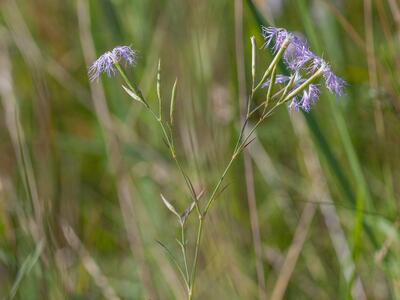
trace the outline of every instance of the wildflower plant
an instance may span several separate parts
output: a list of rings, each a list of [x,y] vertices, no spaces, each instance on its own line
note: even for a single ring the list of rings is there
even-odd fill
[[[134,82],[130,81],[121,65],[132,66],[136,64],[136,52],[128,46],[119,46],[105,53],[97,59],[89,69],[89,78],[93,81],[98,79],[102,73],[111,76],[118,73],[124,82],[122,88],[132,99],[143,105],[154,118],[154,121],[158,124],[169,149],[171,156],[184,180],[191,198],[191,202],[183,212],[179,212],[163,194],[161,199],[167,209],[176,216],[180,229],[180,235],[178,239],[183,265],[179,263],[175,257],[165,245],[159,243],[170,255],[181,275],[187,290],[188,299],[193,299],[198,263],[199,253],[201,245],[204,225],[211,207],[212,207],[228,172],[242,151],[251,143],[253,134],[260,125],[278,108],[285,105],[291,110],[297,110],[301,109],[308,112],[319,99],[321,86],[325,85],[330,92],[340,97],[344,94],[345,81],[334,74],[329,64],[323,59],[311,51],[306,40],[297,35],[282,28],[270,27],[263,27],[264,48],[271,48],[273,53],[273,59],[263,72],[261,78],[257,81],[257,70],[259,65],[256,61],[257,47],[255,37],[251,38],[252,53],[251,64],[251,73],[252,83],[251,90],[248,100],[246,117],[241,125],[232,154],[225,168],[208,195],[205,195],[206,201],[199,201],[203,193],[196,194],[191,180],[185,172],[176,154],[173,132],[177,79],[171,90],[169,116],[165,117],[162,111],[162,98],[160,90],[161,80],[161,63],[158,64],[157,81],[156,87],[158,103],[158,111],[154,110]],[[198,216],[197,231],[193,252],[193,258],[188,256],[188,245],[186,235],[186,228],[187,220],[193,213]],[[278,66],[282,60],[290,72],[289,76],[277,74]],[[261,103],[255,103],[255,93],[261,93],[265,96]]]

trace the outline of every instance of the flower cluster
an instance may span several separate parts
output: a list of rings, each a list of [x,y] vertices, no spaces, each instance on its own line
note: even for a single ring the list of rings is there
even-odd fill
[[[136,58],[137,56],[135,51],[131,47],[127,46],[117,46],[111,51],[106,52],[97,59],[90,67],[88,71],[90,80],[93,81],[99,78],[99,77],[103,72],[109,76],[114,75],[116,70],[115,68],[115,64],[124,61],[128,65],[134,65],[136,62]]]
[[[290,43],[284,53],[283,58],[284,63],[290,71],[294,72],[297,77],[294,81],[294,85],[298,86],[306,80],[300,78],[300,74],[305,73],[308,77],[314,74],[321,68],[327,89],[338,96],[342,96],[345,85],[345,81],[334,74],[329,64],[322,58],[318,56],[310,50],[309,46],[306,40],[301,37],[282,28],[270,27],[263,27],[262,29],[265,42],[264,47],[271,47],[274,52],[277,52],[282,46],[284,40],[289,39]],[[319,96],[319,85],[311,84],[304,90],[300,99],[297,97],[293,98],[289,106],[292,110],[301,108],[306,111],[311,110],[311,105],[317,101]],[[290,77],[282,75],[277,75],[276,83],[279,84],[289,81]],[[267,81],[263,86],[267,86],[271,83]]]

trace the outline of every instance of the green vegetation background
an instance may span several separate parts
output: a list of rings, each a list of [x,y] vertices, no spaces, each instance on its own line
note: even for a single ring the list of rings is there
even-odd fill
[[[87,77],[87,66],[97,56],[117,45],[132,45],[139,53],[137,66],[128,72],[156,106],[155,81],[158,59],[162,61],[162,93],[167,100],[176,77],[178,81],[175,133],[179,157],[198,190],[208,192],[228,160],[238,125],[240,106],[250,85],[250,37],[254,34],[261,49],[260,24],[271,24],[304,34],[316,52],[324,56],[338,75],[348,82],[346,96],[338,100],[324,92],[310,114],[279,109],[257,132],[257,138],[246,153],[247,166],[242,158],[226,178],[227,186],[214,206],[205,230],[196,293],[198,299],[366,299],[400,299],[400,237],[399,233],[400,161],[400,98],[399,65],[400,4],[394,0],[356,0],[348,1],[318,0],[255,1],[227,0],[90,0],[59,1],[47,0],[23,1],[4,0],[0,5],[0,299],[181,299],[185,297],[183,286],[173,265],[157,241],[178,252],[176,221],[163,205],[159,196],[161,192],[182,211],[190,201],[182,179],[171,161],[165,144],[157,127],[148,115],[122,91],[120,78],[106,79],[90,84]],[[260,74],[270,58],[268,50],[259,50],[257,67]],[[193,245],[194,233],[188,230],[189,245]]]

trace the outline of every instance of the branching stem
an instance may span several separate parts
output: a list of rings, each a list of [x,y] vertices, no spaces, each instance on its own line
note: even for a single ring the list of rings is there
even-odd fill
[[[185,221],[180,221],[181,229],[181,241],[179,242],[183,256],[184,268],[184,273],[181,269],[188,293],[188,300],[193,299],[200,248],[204,227],[205,219],[210,209],[218,194],[224,179],[241,152],[249,144],[249,140],[261,123],[274,112],[276,108],[285,103],[306,89],[308,85],[321,76],[324,70],[322,66],[307,80],[302,84],[290,92],[289,92],[293,85],[294,76],[285,87],[273,95],[273,89],[276,78],[276,71],[277,65],[290,42],[288,38],[283,42],[282,47],[278,50],[259,83],[255,86],[255,40],[252,39],[253,52],[252,55],[252,87],[248,102],[247,115],[241,127],[232,155],[212,191],[210,196],[207,201],[203,211],[201,209],[198,203],[198,198],[191,182],[189,178],[184,171],[176,155],[173,138],[172,130],[168,133],[162,119],[160,87],[160,65],[159,63],[157,78],[157,93],[159,108],[159,114],[157,115],[148,104],[140,91],[135,84],[130,82],[120,65],[116,62],[115,65],[121,76],[127,85],[135,94],[149,111],[159,125],[170,151],[171,155],[184,179],[188,189],[195,204],[199,219],[196,238],[193,261],[189,269],[188,264],[185,233]],[[265,101],[251,111],[251,106],[255,93],[261,86],[270,75],[270,82]],[[246,129],[250,119],[262,106],[264,108],[259,119],[246,134]],[[273,101],[273,100],[280,95],[279,100]]]

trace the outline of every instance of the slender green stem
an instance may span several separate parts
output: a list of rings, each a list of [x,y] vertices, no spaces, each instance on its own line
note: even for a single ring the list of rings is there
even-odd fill
[[[242,144],[240,142],[243,136],[244,131],[247,123],[247,118],[242,127],[241,132],[239,136],[232,156],[213,190],[213,191],[207,203],[202,216],[200,216],[196,241],[195,250],[195,254],[192,269],[188,299],[191,300],[193,296],[194,284],[195,284],[196,272],[198,261],[198,257],[205,218],[208,212],[208,211],[216,197],[216,196],[223,181],[233,163],[236,159],[239,152]]]
[[[305,82],[288,94],[288,92],[292,85],[294,79],[291,79],[289,83],[283,90],[282,95],[272,108],[267,111],[268,106],[271,100],[282,92],[282,90],[272,96],[273,87],[275,83],[276,75],[276,66],[291,41],[287,38],[276,54],[273,60],[265,72],[260,82],[255,87],[255,55],[253,52],[252,65],[252,88],[248,103],[247,116],[243,123],[231,157],[214,188],[202,213],[198,204],[197,197],[190,180],[184,171],[176,155],[174,146],[172,133],[169,135],[162,120],[161,107],[160,84],[160,64],[157,77],[157,91],[159,103],[159,115],[158,117],[145,100],[139,89],[132,83],[128,79],[121,67],[116,62],[115,65],[123,79],[131,90],[136,93],[158,123],[165,138],[173,159],[185,180],[186,184],[195,203],[199,218],[193,262],[191,266],[191,270],[189,270],[187,258],[184,223],[181,223],[181,249],[183,257],[185,270],[184,277],[188,293],[188,300],[193,299],[196,277],[196,273],[198,264],[200,248],[203,232],[205,219],[209,210],[216,198],[222,184],[228,172],[240,153],[247,145],[248,140],[259,126],[277,107],[291,99],[301,92],[312,82],[322,75],[325,67],[322,67]],[[271,82],[268,89],[266,101],[264,102],[254,110],[250,112],[251,104],[255,93],[270,74],[271,76]],[[249,132],[245,134],[247,124],[252,114],[264,105],[264,109],[260,118]]]
[[[243,124],[232,155],[231,159],[226,167],[223,172],[218,182],[214,188],[210,197],[207,203],[203,213],[199,215],[199,222],[196,241],[195,248],[195,253],[192,267],[192,271],[190,281],[190,287],[188,295],[188,299],[191,300],[193,296],[193,293],[196,275],[197,266],[202,234],[204,225],[204,221],[208,211],[211,206],[226,175],[230,168],[237,157],[238,151],[240,148],[242,138],[248,121],[248,117]]]
[[[265,101],[261,103],[252,110],[250,112],[247,117],[248,119],[262,107],[265,106],[266,102],[265,104],[266,101]],[[276,99],[279,95],[284,94],[283,97],[287,96],[284,93],[285,88],[282,88],[272,96],[270,100],[272,100]],[[281,98],[280,99],[281,101]]]
[[[262,84],[265,80],[270,74],[275,66],[277,65],[281,58],[282,58],[283,54],[290,43],[290,39],[288,38],[286,38],[281,47],[276,54],[271,63],[265,72],[262,78],[255,88],[252,90],[256,91]]]
[[[196,209],[197,212],[200,217],[202,215],[201,210],[199,206],[197,196],[194,190],[190,180],[189,178],[184,171],[180,163],[175,154],[174,154],[173,158],[180,171],[182,176],[183,176],[190,193],[192,198],[192,201],[194,201]]]
[[[237,152],[235,151],[230,160],[224,171],[221,176],[216,185],[210,197],[204,210],[204,216],[207,214],[210,207],[213,202],[222,183],[227,173],[235,160],[237,156]]]
[[[169,136],[164,125],[164,124],[161,119],[157,117],[155,113],[149,107],[149,109],[156,120],[159,124],[163,133],[164,136],[167,142],[167,144],[171,153],[171,155],[179,170],[184,179],[187,186],[191,195],[193,201],[195,201],[196,209],[199,215],[201,215],[201,211],[199,206],[198,204],[197,197],[190,180],[189,178],[184,171],[176,155],[175,149],[173,145],[173,141],[172,136],[170,138]]]
[[[254,90],[255,83],[256,67],[256,40],[254,36],[251,37],[252,53],[251,69],[252,81],[252,90]]]
[[[190,300],[192,299],[195,285],[196,273],[198,261],[199,252],[202,234],[203,230],[204,222],[204,216],[200,216],[199,219],[199,223],[197,235],[196,239],[195,252],[192,268],[191,278],[190,279],[190,286],[188,295],[188,299]]]
[[[278,103],[280,104],[284,103],[288,101],[303,91],[313,82],[322,75],[325,69],[325,66],[321,66],[313,75],[298,87],[291,92],[281,101]]]
[[[188,291],[190,288],[190,282],[189,271],[187,262],[186,247],[186,240],[185,235],[184,224],[182,221],[181,226],[181,247],[184,263],[186,279],[188,283],[188,287],[187,285]]]
[[[251,93],[249,97],[247,108],[247,117],[249,118],[251,114],[250,111],[255,92],[259,89],[268,76],[276,71],[276,67],[290,43],[290,39],[286,38],[283,43],[281,47],[278,51],[274,57],[272,61],[266,70],[258,84],[255,87],[255,53],[253,53],[255,48],[255,41],[256,40],[252,39],[252,86]],[[266,103],[268,106],[268,104],[270,96],[269,94],[269,99],[267,95],[267,99]],[[272,89],[272,88],[270,86],[269,91],[270,94]],[[270,81],[275,80],[273,77]],[[271,76],[274,77],[275,75]]]
[[[274,87],[276,78],[276,65],[275,65],[272,71],[272,73],[269,86],[268,87],[267,95],[264,108],[262,115],[264,115],[268,107],[269,102],[270,102],[272,91]]]
[[[281,96],[277,102],[277,103],[281,103],[284,98],[285,100],[285,98],[287,95],[290,89],[290,87],[291,89],[295,80],[295,76],[292,76],[288,84],[287,84],[283,90],[283,92]]]
[[[158,102],[159,112],[159,120],[162,120],[162,106],[161,101],[162,103],[161,96],[161,90],[160,92],[161,86],[161,62],[160,58],[158,62],[157,79],[157,87],[156,85],[157,93]]]
[[[136,93],[136,94],[143,102],[143,103],[146,107],[146,108],[150,109],[150,107],[147,102],[144,98],[141,92],[137,86],[134,83],[130,82],[124,71],[118,62],[114,62],[114,64],[124,81],[132,91]]]
[[[253,97],[255,90],[255,85],[256,67],[256,41],[254,36],[251,37],[252,53],[252,60],[251,71],[252,79],[251,94],[248,99],[247,106],[247,116],[249,115],[251,107],[251,103],[253,99]]]
[[[242,142],[238,148],[237,152],[240,153],[240,152],[246,145],[248,141],[251,136],[263,121],[272,114],[272,113],[277,107],[281,105],[281,103],[276,103],[268,112],[261,116],[259,120],[257,122],[249,132]]]
[[[160,94],[158,93],[160,113],[158,117],[145,99],[140,91],[135,85],[135,84],[130,82],[126,75],[124,71],[121,67],[118,62],[114,62],[115,65],[121,76],[125,82],[132,91],[136,93],[143,102],[145,106],[150,112],[159,125],[166,141],[172,157],[178,167],[181,174],[184,178],[186,184],[192,197],[192,200],[195,201],[196,209],[199,215],[201,215],[201,211],[199,205],[198,207],[197,198],[192,186],[190,180],[184,171],[178,159],[177,158],[174,146],[172,135],[169,136],[162,120],[160,101],[161,99]]]
[[[199,218],[199,222],[197,235],[195,247],[195,254],[192,269],[188,299],[191,300],[193,296],[194,284],[195,284],[196,272],[198,261],[198,257],[201,241],[205,218],[211,206],[214,201],[223,181],[235,160],[237,159],[238,155],[248,139],[248,138],[260,124],[270,113],[276,106],[268,112],[268,113],[261,117],[252,130],[244,139],[241,143],[244,134],[247,123],[248,123],[249,117],[244,121],[239,135],[232,155],[230,160],[225,168],[216,185],[214,188],[202,214]]]

